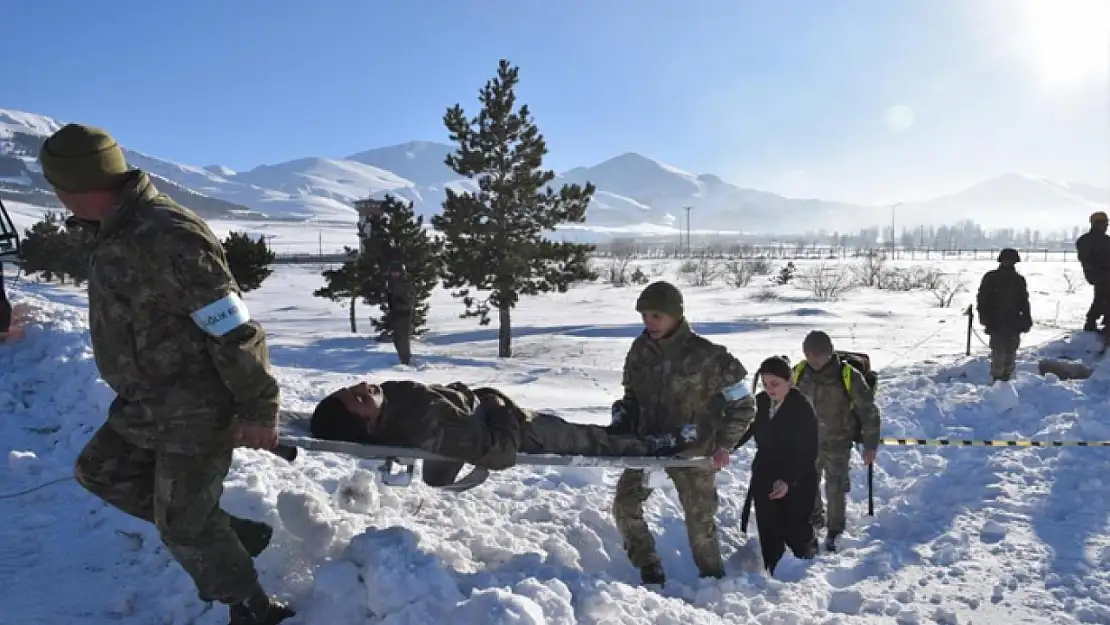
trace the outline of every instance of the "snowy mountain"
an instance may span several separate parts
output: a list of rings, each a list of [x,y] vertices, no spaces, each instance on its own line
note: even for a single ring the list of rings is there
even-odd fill
[[[896,209],[901,216],[897,221],[908,227],[919,225],[939,225],[961,219],[972,219],[985,227],[1054,230],[1085,224],[1091,212],[1110,209],[1110,188],[1100,188],[1087,184],[1061,182],[1026,174],[1011,173],[993,178],[951,194],[923,202],[906,203]]]
[[[305,157],[238,172],[217,164],[196,166],[178,163],[127,148],[129,162],[155,175],[166,191],[210,219],[225,217],[348,223],[356,219],[352,201],[366,196],[381,197],[389,193],[413,203],[419,215],[438,214],[447,188],[475,190],[475,182],[461,178],[443,163],[452,146],[434,142],[416,141],[354,153],[342,158]],[[691,230],[796,233],[818,231],[855,231],[862,227],[890,223],[890,209],[886,206],[864,206],[817,199],[792,198],[733,185],[712,174],[694,174],[635,153],[626,153],[593,166],[575,168],[561,174],[551,185],[592,182],[598,188],[588,211],[586,230],[594,232],[664,234],[686,227],[684,207],[691,207]],[[947,223],[970,217],[985,226],[1056,228],[1063,222],[1082,224],[1090,212],[1110,203],[1110,188],[1057,182],[1011,173],[950,195],[923,202],[907,203],[899,208],[898,227]],[[44,137],[61,125],[57,120],[31,113],[0,109],[0,196],[34,204],[57,205],[39,172],[34,158]]]

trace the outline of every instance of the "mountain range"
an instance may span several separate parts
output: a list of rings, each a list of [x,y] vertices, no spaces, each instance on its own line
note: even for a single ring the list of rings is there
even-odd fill
[[[198,166],[179,163],[131,149],[124,149],[129,163],[152,174],[159,188],[208,219],[322,222],[353,222],[356,218],[353,200],[389,194],[413,202],[418,214],[431,215],[440,212],[445,189],[476,190],[476,184],[455,174],[443,161],[454,147],[426,140],[362,151],[340,158],[306,157],[238,172],[219,165]],[[592,182],[597,189],[584,226],[570,228],[619,235],[672,233],[685,227],[685,207],[691,207],[692,230],[797,234],[820,230],[849,232],[890,223],[892,208],[812,199],[799,199],[733,185],[712,174],[693,174],[636,153],[626,153],[589,167],[579,167],[560,173],[551,185]],[[932,200],[904,203],[896,208],[898,228],[945,224],[969,218],[985,226],[1055,230],[1085,223],[1090,212],[1110,207],[1110,187],[1060,182],[1012,172]],[[43,139],[64,123],[35,113],[0,109],[0,197],[42,206],[58,206],[35,160]]]

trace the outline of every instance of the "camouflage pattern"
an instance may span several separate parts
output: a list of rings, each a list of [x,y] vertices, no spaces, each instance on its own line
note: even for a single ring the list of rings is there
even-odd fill
[[[846,506],[847,494],[850,490],[850,470],[851,442],[841,442],[836,444],[820,444],[818,449],[817,466],[818,480],[823,473],[825,480],[825,499],[828,503],[827,516],[820,489],[815,489],[815,498],[813,512],[814,526],[826,525],[829,535],[838,535],[843,532],[846,526]]]
[[[635,340],[626,357],[622,378],[624,393],[621,402],[629,417],[631,430],[640,435],[654,435],[672,432],[688,424],[696,424],[701,435],[697,444],[689,446],[688,455],[708,455],[720,448],[732,450],[755,416],[754,398],[749,394],[739,401],[727,401],[721,393],[728,387],[744,383],[748,371],[726,348],[697,335],[683,319],[672,335],[657,341],[643,333]]]
[[[213,323],[213,316],[195,322],[192,314],[230,294],[240,295],[219,240],[196,214],[159,193],[145,173],[136,171],[123,191],[116,209],[99,225],[91,261],[88,288],[89,322],[94,356],[101,376],[118,395],[109,409],[108,424],[134,445],[180,453],[215,453],[232,447],[232,419],[275,426],[280,401],[279,388],[270,370],[264,329],[252,319],[219,336],[207,333],[197,323]]]
[[[694,468],[669,468],[665,471],[674,484],[683,510],[687,534],[694,561],[702,577],[722,577],[724,572],[717,532],[716,517],[718,502],[714,471]],[[633,469],[624,471],[618,480],[612,511],[630,561],[637,568],[661,566],[655,548],[654,538],[643,516],[643,505],[653,491],[647,486],[645,470]]]
[[[390,327],[392,331],[394,345],[401,363],[407,365],[411,362],[411,337],[414,309],[416,301],[416,295],[414,285],[405,275],[395,276],[391,273],[387,280]]]
[[[413,447],[495,470],[514,466],[517,452],[597,456],[644,456],[654,454],[661,440],[630,435],[613,435],[601,426],[569,423],[556,415],[525,410],[502,392],[486,387],[471,389],[461,382],[445,385],[427,384],[411,381],[387,381],[379,384],[385,402],[377,423],[355,442],[367,444]],[[327,431],[317,420],[336,416],[317,413],[313,417],[313,436]]]
[[[869,387],[864,377],[859,371],[851,368],[851,394],[846,391],[841,369],[843,362],[835,354],[821,370],[816,371],[807,362],[797,383],[797,387],[813,405],[818,418],[818,438],[822,445],[838,448],[850,449],[855,426],[855,417],[860,418],[863,447],[867,450],[878,449],[881,427],[880,413],[874,399],[874,390]]]
[[[846,392],[841,368],[842,362],[835,353],[821,370],[815,370],[807,363],[796,386],[814,407],[818,422],[818,480],[823,473],[825,480],[825,497],[828,502],[827,528],[830,534],[839,534],[844,530],[846,523],[846,500],[850,487],[850,462],[855,419],[853,411],[860,420],[864,450],[874,450],[878,448],[881,426],[880,416],[872,391],[860,371],[851,369],[851,393]],[[825,524],[824,502],[818,489],[814,507],[814,519],[816,526]]]
[[[128,441],[113,427],[106,425],[100,428],[82,451],[75,465],[75,480],[88,491],[125,513],[155,524],[164,543],[173,557],[192,578],[201,599],[231,604],[246,600],[257,587],[257,576],[250,553],[243,546],[252,537],[245,535],[242,542],[232,526],[233,518],[219,507],[223,481],[231,463],[231,449],[205,454],[181,454],[136,446]],[[234,518],[236,528],[257,539],[259,523]]]
[[[1020,334],[1007,334],[991,333],[989,343],[991,358],[989,369],[993,380],[1009,380],[1013,374],[1016,358],[1016,353],[1020,346],[1021,339]]]
[[[746,369],[727,349],[697,335],[684,319],[669,336],[656,341],[643,332],[634,342],[626,358],[623,373],[624,397],[619,401],[627,422],[621,425],[641,436],[665,434],[692,423],[698,427],[699,439],[684,450],[684,455],[710,455],[718,449],[732,450],[754,418],[755,402],[750,393],[736,401],[728,401],[723,394],[727,388],[745,384]],[[713,471],[685,468],[666,471],[675,485],[684,510],[690,545],[702,576],[720,576],[722,570],[715,518],[718,502]],[[643,504],[651,492],[643,482],[643,471],[627,469],[619,479],[612,511],[630,559],[635,566],[659,565],[650,531],[643,517]]]

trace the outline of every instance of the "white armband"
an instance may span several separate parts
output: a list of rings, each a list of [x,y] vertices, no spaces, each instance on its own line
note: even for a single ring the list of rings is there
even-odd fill
[[[218,337],[225,335],[236,328],[249,322],[251,318],[248,310],[245,304],[236,293],[229,294],[207,305],[193,313],[191,317],[200,328],[211,336]]]
[[[750,392],[745,382],[742,380],[722,389],[721,393],[727,401],[736,401],[744,398],[750,395]]]

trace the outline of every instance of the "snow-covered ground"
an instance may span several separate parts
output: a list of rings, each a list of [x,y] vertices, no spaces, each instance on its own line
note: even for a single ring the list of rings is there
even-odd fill
[[[784,560],[774,580],[758,572],[758,536],[739,534],[739,517],[753,450],[748,446],[719,475],[721,536],[729,574],[724,580],[699,580],[689,554],[677,499],[669,484],[659,489],[646,508],[670,582],[662,592],[641,587],[624,554],[609,512],[615,470],[511,468],[465,494],[443,494],[419,485],[395,490],[371,482],[373,463],[325,453],[304,453],[293,466],[262,451],[239,450],[225,488],[225,508],[275,525],[274,543],[257,561],[266,586],[296,604],[300,623],[547,625],[653,623],[664,625],[854,623],[1110,623],[1110,503],[1102,481],[1110,472],[1110,451],[1105,448],[986,448],[882,447],[877,459],[874,518],[866,517],[866,473],[854,456],[848,533],[842,551],[810,561]],[[226,611],[199,602],[189,579],[163,550],[152,527],[104,506],[67,478],[79,449],[103,419],[111,397],[91,361],[83,293],[14,277],[8,266],[11,297],[41,308],[22,342],[0,347],[0,447],[7,457],[0,469],[0,624],[223,624]],[[1090,292],[1064,293],[1063,263],[1025,263],[1037,326],[1025,338],[1015,382],[988,389],[986,347],[973,337],[971,358],[964,356],[966,320],[961,314],[989,262],[943,265],[963,272],[971,292],[958,295],[950,308],[935,308],[930,293],[892,293],[860,288],[834,303],[815,301],[801,290],[784,286],[766,300],[763,277],[747,287],[684,287],[688,315],[697,330],[732,349],[750,369],[771,353],[799,357],[801,339],[812,328],[827,329],[839,347],[870,352],[882,377],[878,394],[885,436],[1109,440],[1110,368],[1101,368],[1086,382],[1039,378],[1035,360],[1044,355],[1069,355],[1092,363],[1096,340],[1068,330],[1080,327]],[[345,306],[310,296],[322,281],[314,268],[280,265],[263,287],[245,299],[270,332],[271,354],[287,408],[306,410],[327,393],[354,380],[395,378],[497,385],[529,407],[555,409],[576,422],[604,422],[619,390],[622,358],[640,327],[633,305],[638,289],[584,284],[564,294],[525,299],[513,313],[515,358],[496,359],[496,329],[456,318],[462,307],[440,289],[433,294],[429,335],[414,345],[415,366],[399,366],[388,344],[373,344],[348,332]],[[673,265],[648,263],[647,271],[677,281]]]

